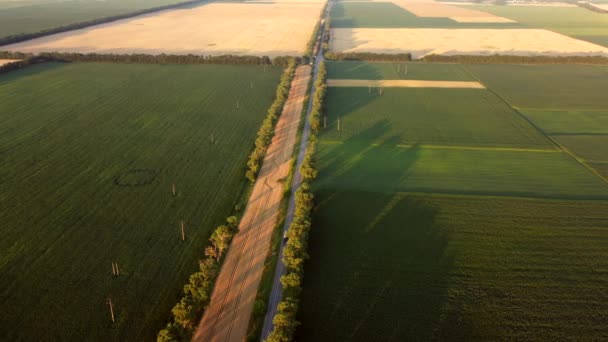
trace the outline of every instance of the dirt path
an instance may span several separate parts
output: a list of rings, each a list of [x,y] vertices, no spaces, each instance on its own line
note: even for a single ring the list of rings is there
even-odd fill
[[[344,79],[328,79],[326,84],[330,87],[393,87],[416,88],[462,88],[485,89],[483,85],[478,82],[470,81],[439,81],[417,80],[366,80]]]
[[[245,340],[249,322],[259,284],[263,273],[265,260],[270,248],[272,234],[278,220],[279,208],[283,195],[283,181],[288,175],[307,86],[310,76],[310,65],[297,67],[289,96],[275,130],[275,135],[268,150],[239,227],[239,231],[235,236],[220,273],[209,305],[195,333],[193,341],[210,342],[236,341],[241,342]]]

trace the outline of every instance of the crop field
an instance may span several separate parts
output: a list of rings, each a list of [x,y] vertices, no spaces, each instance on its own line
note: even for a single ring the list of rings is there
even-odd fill
[[[554,149],[549,141],[524,119],[492,93],[482,89],[469,89],[383,88],[381,96],[378,89],[361,88],[337,88],[329,87],[326,104],[327,110],[327,129],[322,132],[322,139],[328,141],[362,141],[374,143],[411,144],[440,144],[462,146],[510,147],[518,147],[544,149]],[[340,122],[340,131],[338,131],[338,118]]]
[[[399,79],[412,80],[449,81],[476,81],[462,66],[455,64],[443,64],[435,63],[431,64],[421,63],[372,63],[353,61],[347,61],[345,62],[327,62],[329,79],[346,79],[369,80],[395,80]]]
[[[244,186],[245,165],[257,131],[273,99],[281,69],[270,67],[206,65],[201,66],[110,64],[48,64],[35,66],[0,76],[0,219],[0,308],[0,331],[6,340],[146,341],[154,339],[159,329],[164,326],[188,276],[196,269],[210,232],[230,214]],[[111,325],[107,302],[108,296],[113,301],[117,322]],[[118,262],[121,275],[114,279],[111,270],[111,262]],[[181,242],[180,221],[185,223],[186,240]],[[176,187],[176,195],[171,194],[173,183]]]
[[[570,157],[558,151],[538,150],[534,151],[513,149],[497,150],[474,148],[447,148],[443,146],[422,147],[418,146],[392,146],[385,144],[378,146],[367,146],[349,142],[341,144],[320,144],[318,156],[319,160],[319,179],[317,183],[318,190],[328,188],[346,191],[355,188],[366,191],[385,192],[420,192],[517,196],[563,198],[608,199],[608,184]]]
[[[466,68],[473,72],[478,79],[488,87],[495,91],[512,105],[521,108],[552,109],[560,110],[565,109],[581,110],[594,109],[604,109],[607,105],[604,91],[608,86],[608,66],[567,65],[467,65]]]
[[[25,33],[31,33],[105,17],[125,14],[151,8],[184,2],[187,0],[106,0],[102,1],[94,0],[81,0],[77,1],[18,1],[6,2],[0,1],[0,38]]]
[[[509,6],[487,5],[468,6],[461,6],[464,8],[472,8],[515,20],[516,21],[528,27],[537,28],[544,28],[567,35],[572,37],[608,47],[608,17],[606,14],[594,12],[580,7],[535,6]]]
[[[423,340],[559,340],[576,339],[582,336],[591,340],[603,340],[608,334],[608,327],[603,323],[608,316],[608,298],[605,289],[608,285],[608,201],[554,201],[513,198],[363,192],[354,187],[348,191],[326,188],[316,192],[317,200],[310,243],[310,258],[306,266],[303,296],[299,318],[298,341],[405,341],[413,338]]]
[[[24,42],[5,46],[4,50],[26,52],[47,52],[51,51],[89,53],[139,53],[157,55],[164,53],[185,55],[189,54],[202,55],[252,55],[273,57],[286,55],[299,56],[303,54],[312,31],[318,21],[323,5],[323,0],[307,0],[300,2],[284,0],[273,2],[258,1],[246,2],[215,2],[152,13],[109,23],[39,38]]]
[[[521,25],[514,23],[461,23],[447,17],[421,17],[414,14],[392,2],[337,2],[332,6],[331,19],[331,25],[335,28],[506,28],[521,27]]]
[[[608,141],[604,141],[601,90],[605,84],[604,68],[581,66],[519,66],[503,65],[447,66],[446,78],[478,77],[489,89],[462,89],[384,88],[381,96],[377,88],[328,88],[324,111],[328,117],[327,127],[321,130],[316,163],[319,173],[314,185],[316,200],[302,295],[297,341],[507,340],[565,340],[583,337],[594,340],[608,337],[608,328],[602,323],[608,316],[608,298],[604,290],[608,285],[608,182],[598,175],[608,171]],[[329,63],[329,77],[350,78],[397,79],[393,64]],[[433,65],[427,65],[429,78],[436,77]],[[419,68],[417,78],[424,79],[425,70]],[[569,94],[558,90],[567,83]],[[561,149],[576,150],[574,157]],[[411,63],[412,71],[419,65]]]
[[[546,134],[550,136],[560,145],[579,156],[603,176],[608,176],[608,117],[608,103],[605,99],[604,91],[608,86],[608,67],[602,66],[567,65],[540,66],[508,65],[495,66],[487,65],[469,65],[466,67],[487,86],[521,112]],[[520,85],[526,83],[526,88]]]

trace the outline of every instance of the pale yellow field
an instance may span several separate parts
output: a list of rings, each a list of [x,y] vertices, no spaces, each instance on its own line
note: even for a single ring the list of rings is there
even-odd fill
[[[0,59],[0,66],[5,65],[3,64],[7,64],[9,63],[18,61],[19,60],[9,59]]]
[[[454,55],[464,54],[471,55],[487,55],[496,54],[526,56],[535,55],[560,56],[572,56],[599,55],[608,56],[608,48],[562,35],[551,31],[540,29],[414,29],[410,28],[380,29],[342,28],[344,29],[332,29],[330,48],[332,52],[408,53],[412,53],[413,58],[419,58],[429,54]]]
[[[438,81],[416,80],[366,80],[344,79],[327,79],[327,87],[370,87],[411,88],[457,88],[480,89],[486,89],[483,85],[478,82],[470,81]]]
[[[305,49],[311,33],[319,17],[323,4],[323,0],[280,1],[270,2],[214,2],[192,8],[174,9],[141,16],[40,38],[3,47],[4,50],[26,52],[47,52],[120,53],[223,55],[224,54],[269,56],[286,55],[301,55]]]

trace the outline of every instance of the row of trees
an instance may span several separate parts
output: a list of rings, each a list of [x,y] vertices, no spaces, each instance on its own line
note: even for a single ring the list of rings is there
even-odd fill
[[[10,56],[4,57],[0,56],[0,59],[22,59],[17,61],[5,64],[0,67],[0,74],[1,74],[13,71],[32,65],[46,62],[49,60],[45,58],[37,56],[23,56],[19,57],[19,55],[15,55],[8,57]]]
[[[577,2],[578,7],[579,6],[595,12],[602,13],[608,13],[608,10],[605,10],[601,8],[595,6],[589,3],[585,2]]]
[[[480,56],[478,55],[451,55],[453,56],[437,55],[434,54],[423,57],[420,61],[429,62],[458,63],[481,64],[602,64],[608,64],[608,57],[602,56],[524,56],[502,55],[497,54],[493,55]]]
[[[202,0],[192,0],[190,1],[185,1],[175,4],[165,5],[128,13],[80,22],[29,33],[25,33],[0,37],[0,45],[6,45],[20,42],[48,35],[74,30],[83,28],[95,25],[107,23],[140,15],[173,8],[189,4],[193,4],[203,2]]]
[[[99,62],[122,63],[155,64],[234,64],[257,65],[270,65],[287,66],[292,57],[286,56],[278,56],[271,60],[268,56],[226,55],[211,56],[195,55],[191,54],[187,55],[161,54],[157,55],[141,54],[107,54],[91,53],[87,54],[77,53],[67,53],[51,52],[49,53],[41,53],[36,56],[45,58],[49,60],[61,62]]]
[[[275,100],[269,109],[267,115],[258,131],[254,149],[250,155],[247,164],[248,168],[246,172],[246,177],[253,183],[256,179],[261,166],[262,161],[274,134],[274,126],[281,112],[289,94],[290,87],[295,71],[296,63],[296,59],[291,59],[288,66],[284,72],[277,88]]]
[[[160,331],[157,337],[157,342],[168,342],[185,341],[190,340],[197,323],[202,315],[205,306],[209,303],[214,283],[218,273],[220,262],[228,248],[232,239],[238,228],[238,219],[235,215],[227,218],[226,223],[217,227],[209,239],[211,243],[204,251],[206,258],[199,262],[199,271],[191,275],[188,282],[183,289],[183,295],[181,299],[172,309],[172,321],[168,323],[166,327]]]
[[[274,328],[265,342],[285,342],[292,341],[295,330],[298,324],[296,317],[298,310],[302,288],[303,272],[304,263],[307,258],[308,239],[311,226],[311,215],[314,203],[314,197],[311,190],[310,182],[316,178],[317,172],[314,162],[314,156],[317,144],[317,134],[321,126],[317,125],[310,136],[306,153],[300,169],[303,180],[295,195],[295,211],[293,220],[287,232],[288,239],[284,251],[282,260],[286,267],[286,273],[281,277],[282,293],[282,298],[277,311],[273,319]],[[321,62],[315,85],[316,89],[313,100],[313,114],[316,110],[319,114],[325,94],[326,71],[324,62]]]
[[[321,128],[321,120],[323,107],[323,103],[327,89],[326,82],[327,73],[326,66],[324,61],[322,61],[319,66],[316,82],[315,80],[315,93],[313,99],[312,107],[310,117],[309,119],[313,133],[318,133]]]
[[[327,52],[324,57],[330,60],[341,61],[359,61],[382,62],[407,62],[412,60],[412,57],[410,53],[390,54],[386,54],[363,52]]]

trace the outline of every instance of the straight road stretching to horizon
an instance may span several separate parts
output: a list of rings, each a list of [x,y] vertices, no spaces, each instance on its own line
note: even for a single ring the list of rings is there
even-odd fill
[[[242,342],[246,338],[250,318],[259,286],[264,270],[264,263],[270,249],[273,232],[277,224],[284,191],[284,180],[288,177],[307,88],[312,68],[308,65],[297,67],[288,98],[275,128],[275,134],[266,154],[262,167],[249,199],[246,209],[239,225],[239,231],[235,236],[220,272],[209,304],[195,333],[192,341],[209,342],[225,342],[229,341]]]

